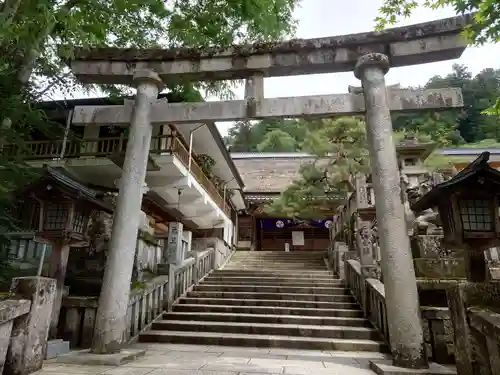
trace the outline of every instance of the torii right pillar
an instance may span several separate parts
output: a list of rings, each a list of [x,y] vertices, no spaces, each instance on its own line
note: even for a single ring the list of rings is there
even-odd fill
[[[377,223],[382,259],[382,268],[385,290],[389,336],[394,366],[416,369],[428,368],[428,362],[425,354],[418,293],[415,274],[405,220],[405,213],[400,193],[400,178],[395,147],[392,136],[393,132],[385,81],[385,75],[389,69],[389,59],[385,54],[371,53],[360,57],[355,67],[354,74],[362,82],[366,108],[367,136],[372,169],[372,182],[374,186]]]

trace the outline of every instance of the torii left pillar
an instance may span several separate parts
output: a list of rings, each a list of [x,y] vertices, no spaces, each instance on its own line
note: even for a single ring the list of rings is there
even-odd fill
[[[98,354],[106,354],[119,352],[123,343],[123,333],[126,328],[126,315],[129,302],[130,288],[138,230],[139,226],[142,200],[152,133],[152,128],[150,119],[152,104],[157,98],[162,82],[160,78],[155,72],[148,70],[139,70],[134,76],[134,84],[137,90],[130,125],[130,131],[119,189],[110,243],[96,318],[91,352]]]

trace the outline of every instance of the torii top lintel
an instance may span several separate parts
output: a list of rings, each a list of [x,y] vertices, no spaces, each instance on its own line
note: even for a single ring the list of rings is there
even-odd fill
[[[370,32],[312,39],[296,39],[282,42],[235,46],[223,50],[214,48],[202,49],[126,49],[107,47],[88,50],[77,49],[69,64],[76,75],[83,83],[131,84],[133,75],[136,69],[151,69],[157,72],[161,78],[170,82],[176,79],[199,81],[234,79],[242,79],[257,74],[267,77],[352,71],[359,56],[372,52],[383,53],[389,57],[391,66],[397,67],[459,58],[467,45],[461,33],[465,26],[473,22],[473,14],[467,14],[460,16],[408,26],[389,29],[379,32]]]

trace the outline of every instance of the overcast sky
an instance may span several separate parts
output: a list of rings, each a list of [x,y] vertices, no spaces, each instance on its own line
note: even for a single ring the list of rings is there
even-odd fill
[[[375,24],[374,20],[383,0],[350,0],[346,1],[330,0],[302,0],[300,8],[296,10],[295,17],[298,21],[297,38],[313,38],[363,32],[373,30]],[[414,86],[423,84],[434,75],[445,75],[449,73],[453,64],[458,63],[467,65],[474,75],[485,68],[500,68],[500,44],[475,48],[468,48],[460,59],[416,66],[396,68],[390,70],[386,77],[388,85],[398,83],[404,86]],[[339,93],[346,93],[348,85],[359,85],[359,82],[350,71],[349,73],[326,74],[276,78],[265,78],[265,97],[285,97],[301,95],[313,95]],[[429,21],[454,15],[452,10],[429,11],[428,9],[419,9],[409,18],[397,25],[404,25]],[[218,123],[218,128],[222,135],[226,135],[229,127],[232,123]],[[243,99],[243,87],[235,91],[238,99]]]

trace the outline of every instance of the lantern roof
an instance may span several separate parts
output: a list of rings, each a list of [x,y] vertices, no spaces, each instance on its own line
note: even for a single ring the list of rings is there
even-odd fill
[[[440,201],[446,196],[457,190],[463,185],[472,180],[477,180],[478,174],[489,182],[499,186],[500,188],[500,171],[497,170],[489,165],[489,161],[490,153],[486,151],[481,154],[478,158],[449,180],[437,185],[431,190],[417,201],[410,206],[413,211],[421,211],[438,206]]]
[[[91,188],[80,182],[67,171],[63,168],[56,168],[44,165],[40,178],[20,191],[18,191],[18,195],[25,195],[31,193],[35,193],[43,188],[44,189],[49,184],[53,184],[65,193],[69,197],[75,200],[82,200],[92,204],[100,209],[109,213],[113,213],[113,208],[111,204],[104,201],[103,198],[106,192],[100,190]]]

